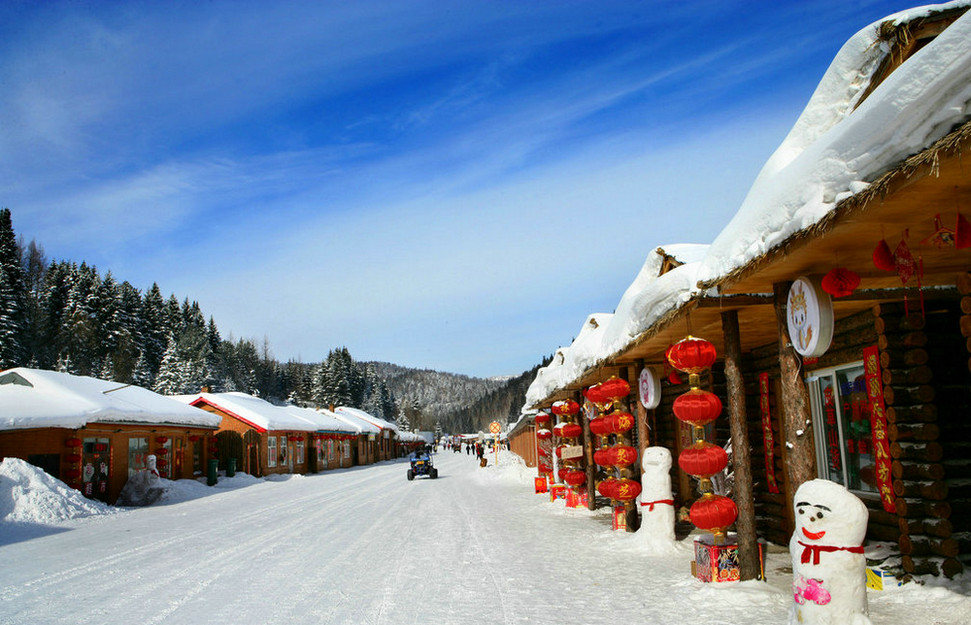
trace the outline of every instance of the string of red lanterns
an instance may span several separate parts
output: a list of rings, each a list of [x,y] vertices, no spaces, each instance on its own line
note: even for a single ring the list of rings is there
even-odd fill
[[[582,427],[573,421],[580,410],[580,405],[571,399],[554,402],[550,410],[558,417],[559,422],[553,429],[553,433],[558,439],[558,444],[555,451],[560,467],[557,473],[558,480],[576,491],[586,482],[586,474],[583,468],[583,455],[563,458],[565,450],[578,445],[583,433]]]
[[[699,489],[703,496],[691,506],[689,515],[693,524],[701,529],[712,532],[716,544],[722,544],[728,527],[735,522],[738,513],[736,505],[730,498],[714,494],[710,478],[727,467],[728,457],[724,449],[705,440],[704,426],[716,419],[722,411],[722,401],[714,394],[699,388],[701,373],[711,367],[717,356],[714,345],[708,341],[689,336],[668,348],[667,359],[673,367],[689,374],[690,390],[677,398],[674,403],[673,410],[677,418],[693,426],[695,443],[682,451],[677,462],[686,473],[699,479]]]
[[[630,384],[621,378],[613,377],[585,390],[583,394],[596,408],[600,415],[590,421],[590,431],[599,438],[600,446],[594,454],[594,462],[603,469],[603,478],[597,485],[597,491],[603,496],[612,500],[614,507],[619,503],[626,509],[630,508],[641,489],[640,482],[630,479],[630,465],[636,463],[638,454],[636,449],[630,445],[627,434],[635,424],[634,417],[624,409],[623,400],[630,392]],[[615,439],[612,445],[608,442],[612,435]]]

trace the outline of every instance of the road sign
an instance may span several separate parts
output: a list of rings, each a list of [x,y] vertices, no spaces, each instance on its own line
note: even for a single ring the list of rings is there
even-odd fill
[[[490,423],[490,432],[493,434],[499,434],[501,431],[501,425],[498,421],[494,421]]]

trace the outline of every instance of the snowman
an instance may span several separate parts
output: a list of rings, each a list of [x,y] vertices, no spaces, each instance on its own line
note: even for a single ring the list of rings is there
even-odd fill
[[[862,544],[866,533],[868,512],[863,502],[842,486],[831,481],[816,479],[804,483],[797,489],[794,500],[795,528],[789,547],[792,559],[794,600],[789,621],[790,625],[869,625],[865,580],[865,561]]]
[[[640,527],[636,534],[638,541],[657,551],[663,551],[675,545],[674,521],[675,513],[670,474],[672,459],[670,451],[663,447],[647,447],[642,454],[641,492],[638,499],[641,513]]]

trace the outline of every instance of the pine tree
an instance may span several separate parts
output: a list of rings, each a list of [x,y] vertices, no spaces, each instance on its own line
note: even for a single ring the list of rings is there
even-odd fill
[[[10,210],[5,208],[0,211],[0,369],[26,364],[27,300],[21,258],[21,253],[14,234]]]
[[[165,301],[156,282],[145,294],[142,303],[141,323],[142,329],[141,341],[139,345],[140,357],[143,362],[143,371],[149,374],[152,379],[157,375],[167,343],[167,330]]]

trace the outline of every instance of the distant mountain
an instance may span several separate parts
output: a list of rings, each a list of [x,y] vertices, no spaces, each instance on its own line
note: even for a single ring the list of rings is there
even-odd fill
[[[537,366],[519,376],[507,376],[488,378],[479,378],[425,369],[410,368],[384,362],[368,362],[385,382],[394,395],[400,408],[408,413],[410,419],[417,413],[421,429],[434,429],[437,422],[446,433],[488,431],[488,424],[495,420],[505,424],[511,416],[517,416],[525,400],[525,391],[535,376]]]

